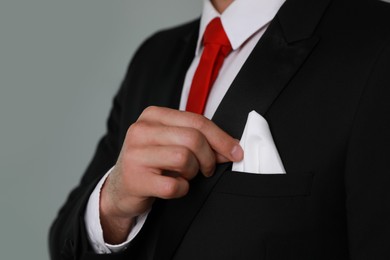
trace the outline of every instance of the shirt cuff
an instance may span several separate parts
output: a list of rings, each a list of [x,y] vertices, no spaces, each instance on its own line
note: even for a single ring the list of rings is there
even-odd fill
[[[99,182],[90,196],[87,206],[86,211],[84,218],[85,223],[88,237],[90,243],[95,253],[102,254],[107,254],[119,252],[125,250],[130,243],[136,236],[142,228],[146,220],[150,210],[137,217],[135,223],[128,236],[126,241],[120,244],[114,245],[109,244],[105,242],[103,236],[103,232],[100,221],[100,213],[99,209],[100,201],[100,195],[101,189],[105,181],[111,172],[113,168],[111,168],[103,177]]]

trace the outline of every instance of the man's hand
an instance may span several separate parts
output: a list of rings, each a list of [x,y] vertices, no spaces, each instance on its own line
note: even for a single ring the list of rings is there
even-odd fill
[[[189,189],[189,181],[195,177],[199,171],[207,177],[213,174],[216,163],[231,161],[240,161],[243,157],[243,152],[238,142],[205,117],[192,113],[165,108],[155,107],[146,108],[137,121],[128,130],[118,161],[103,187],[101,194],[100,213],[105,241],[112,244],[117,244],[124,241],[132,227],[134,218],[148,210],[151,206],[155,198],[170,199],[182,197],[186,195]]]

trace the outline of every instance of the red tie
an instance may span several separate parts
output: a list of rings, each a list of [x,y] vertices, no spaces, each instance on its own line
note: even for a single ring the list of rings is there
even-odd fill
[[[186,107],[186,110],[194,113],[203,114],[209,93],[210,90],[216,78],[225,58],[232,50],[232,48],[228,38],[222,26],[220,18],[215,18],[208,24],[203,37],[203,41],[204,49],[198,66],[195,72],[192,83]]]

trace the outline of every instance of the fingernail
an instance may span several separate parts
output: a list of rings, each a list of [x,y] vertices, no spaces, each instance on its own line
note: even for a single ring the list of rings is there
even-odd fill
[[[243,157],[243,151],[240,145],[238,144],[234,146],[231,152],[231,155],[233,159],[233,161],[241,161]]]

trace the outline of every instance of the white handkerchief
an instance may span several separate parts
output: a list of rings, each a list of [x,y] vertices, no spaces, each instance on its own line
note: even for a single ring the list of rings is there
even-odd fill
[[[241,139],[240,144],[244,151],[244,159],[240,162],[233,163],[232,171],[261,174],[277,174],[286,173],[278,152],[274,143],[267,121],[259,114],[255,111],[251,111],[248,115],[247,122]]]

